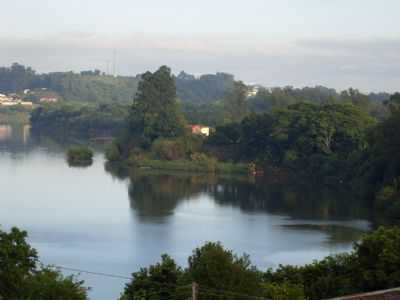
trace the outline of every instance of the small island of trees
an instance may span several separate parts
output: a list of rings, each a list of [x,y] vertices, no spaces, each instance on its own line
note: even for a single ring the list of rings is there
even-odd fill
[[[83,146],[75,146],[70,148],[69,148],[67,152],[67,160],[70,166],[88,166],[92,164],[93,160],[93,152],[90,148]]]

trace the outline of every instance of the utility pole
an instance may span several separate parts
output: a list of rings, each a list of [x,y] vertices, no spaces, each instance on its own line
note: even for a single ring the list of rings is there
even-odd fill
[[[199,285],[195,282],[193,282],[192,285],[192,300],[198,300]]]
[[[116,51],[114,48],[113,55],[113,76],[116,77],[116,54],[117,56]]]

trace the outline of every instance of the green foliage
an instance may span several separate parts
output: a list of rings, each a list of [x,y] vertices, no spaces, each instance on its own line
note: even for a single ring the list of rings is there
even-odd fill
[[[87,300],[87,289],[83,287],[83,282],[78,280],[74,277],[65,277],[59,272],[46,267],[40,267],[36,250],[31,247],[27,242],[27,233],[16,228],[12,228],[8,233],[0,230],[0,299],[17,300],[23,299],[40,300],[67,299],[76,300]]]
[[[27,234],[25,231],[21,231],[13,227],[9,233],[0,230],[0,293],[4,298],[11,297],[8,299],[21,299],[24,292],[22,289],[26,286],[26,276],[31,275],[36,266],[38,261],[37,252],[26,242]]]
[[[221,244],[208,242],[201,247],[195,249],[188,259],[188,267],[184,270],[180,269],[170,257],[164,255],[161,263],[133,274],[132,282],[128,284],[122,299],[165,299],[162,297],[170,297],[174,299],[186,299],[191,291],[183,292],[193,282],[199,283],[200,299],[244,299],[243,295],[259,297],[264,297],[275,300],[282,300],[325,299],[400,286],[400,228],[380,228],[376,231],[366,235],[354,246],[354,250],[349,254],[329,256],[322,260],[303,266],[280,266],[275,270],[271,269],[263,273],[252,267],[248,255],[239,257],[224,248]],[[163,296],[156,298],[155,294]]]
[[[88,299],[87,296],[87,289],[83,287],[84,282],[77,280],[76,276],[71,276],[65,277],[59,272],[52,269],[48,267],[45,267],[34,273],[34,275],[29,282],[27,289],[30,297],[26,299],[51,300],[57,299],[64,300],[84,300]]]
[[[382,121],[374,128],[369,133],[368,140],[370,147],[362,153],[354,173],[352,174],[355,187],[361,191],[360,196],[371,200],[379,210],[387,216],[394,218],[400,218],[400,186],[399,182],[400,172],[400,137],[398,133],[400,132],[400,110],[398,105],[400,97],[398,94],[394,94],[391,99],[387,104],[391,112],[388,118]]]
[[[78,74],[71,72],[60,72],[44,74],[36,74],[34,70],[15,63],[9,68],[0,68],[0,91],[10,93],[15,93],[23,91],[25,89],[40,89],[44,88],[58,93],[63,98],[69,101],[101,103],[107,102],[120,103],[129,103],[136,91],[140,77],[115,77],[106,75],[96,71],[85,71]]]
[[[113,142],[107,146],[105,153],[105,156],[108,161],[111,162],[121,161],[122,159],[122,155],[120,147],[120,145],[115,141]]]
[[[186,152],[185,145],[183,139],[167,139],[159,138],[153,142],[151,150],[157,159],[166,160],[175,160],[184,159],[186,156]]]
[[[224,109],[226,116],[226,120],[229,122],[239,122],[246,116],[247,112],[247,94],[248,88],[243,82],[239,81],[234,81],[233,89],[227,92],[224,98]]]
[[[360,290],[375,290],[398,287],[400,284],[400,227],[390,228],[383,228],[383,227],[370,234],[365,236],[355,247],[355,251],[357,272],[357,285]]]
[[[106,104],[96,105],[82,105],[75,103],[62,104],[52,104],[38,107],[32,111],[30,119],[33,130],[52,133],[84,136],[118,134],[126,127],[126,120],[129,114],[129,106],[125,105],[110,105]]]
[[[84,166],[89,165],[92,163],[93,159],[93,152],[91,149],[84,146],[76,146],[68,149],[67,154],[67,159],[69,164],[73,166]]]
[[[263,296],[269,299],[274,300],[305,300],[304,291],[304,286],[297,284],[291,284],[286,282],[278,283],[280,284],[275,283],[271,283],[267,282],[268,283],[263,284]]]
[[[294,104],[304,102],[320,105],[338,103],[350,103],[365,111],[372,116],[380,119],[384,118],[387,113],[387,110],[383,104],[387,100],[389,99],[390,95],[386,93],[380,93],[378,94],[372,93],[368,95],[362,93],[355,89],[351,88],[340,93],[333,89],[330,89],[322,86],[298,88],[294,88],[289,86],[289,87],[266,89],[261,87],[256,96],[252,97],[248,100],[248,106],[250,111],[254,113],[261,113],[270,112],[276,109],[281,109]]]
[[[142,80],[139,85],[130,116],[130,132],[133,137],[139,141],[142,146],[149,146],[155,140],[161,137],[168,138],[181,136],[184,134],[186,125],[183,116],[179,110],[176,100],[176,88],[174,79],[169,68],[163,65],[155,73],[147,72],[142,75]]]
[[[300,285],[304,286],[304,293],[307,299],[324,299],[364,292],[397,287],[400,283],[400,274],[399,270],[400,264],[400,228],[381,228],[370,234],[366,235],[355,245],[353,253],[328,257],[324,259],[302,267],[285,266],[281,266],[275,271],[270,270],[264,274],[264,278],[267,282],[271,282],[279,285],[285,283]]]
[[[146,268],[141,269],[140,271],[132,274],[132,281],[126,285],[123,295],[120,299],[123,300],[153,300],[176,299],[177,289],[176,287],[179,279],[182,275],[182,270],[176,264],[174,260],[167,255],[163,255],[161,262]]]
[[[248,174],[249,169],[247,164],[238,164],[219,162],[214,158],[208,156],[204,154],[199,154],[201,158],[199,158],[196,154],[192,156],[195,160],[175,160],[171,161],[163,160],[156,160],[144,158],[137,155],[131,156],[129,160],[128,159],[128,164],[133,167],[138,167],[149,168],[159,170],[182,171],[194,172],[209,173],[234,174]]]
[[[317,177],[327,177],[331,176],[343,178],[350,167],[354,156],[367,147],[367,130],[374,124],[374,120],[365,113],[353,105],[349,104],[335,104],[317,105],[306,103],[298,103],[283,109],[277,110],[270,114],[250,115],[240,123],[233,123],[222,126],[216,128],[216,132],[208,138],[207,145],[221,147],[227,149],[233,145],[239,145],[236,148],[237,154],[233,156],[238,160],[255,161],[268,165],[273,165],[311,174]]]
[[[224,115],[224,107],[221,102],[216,102],[208,104],[203,104],[199,105],[186,102],[182,102],[181,105],[183,113],[189,124],[205,124],[209,126],[214,126],[222,125],[224,122],[225,113]]]
[[[176,78],[177,92],[178,98],[187,103],[192,103],[198,105],[206,104],[206,105],[221,99],[224,97],[227,92],[233,88],[234,80],[234,76],[229,74],[223,73],[218,73],[214,75],[211,74],[203,75],[196,79],[193,75],[186,74],[185,72],[181,72]]]
[[[260,277],[260,273],[252,266],[248,256],[238,257],[218,243],[213,243],[209,242],[203,246],[194,250],[188,261],[189,266],[187,270],[188,276],[190,280],[198,283],[199,285],[215,291],[222,290],[250,295],[259,295],[261,292]],[[230,299],[230,297],[213,297],[210,295],[206,299]]]

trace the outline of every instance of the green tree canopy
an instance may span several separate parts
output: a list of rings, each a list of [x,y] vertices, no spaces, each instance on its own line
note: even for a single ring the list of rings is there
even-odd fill
[[[135,97],[134,102],[130,116],[130,131],[134,138],[139,138],[143,144],[148,144],[160,137],[176,137],[184,134],[185,128],[185,121],[176,101],[176,91],[175,80],[172,75],[170,70],[167,66],[162,66],[155,73],[147,72],[142,76],[142,80],[139,84],[138,91]]]
[[[27,233],[16,228],[12,228],[10,232],[5,232],[0,230],[0,299],[13,300],[29,299],[34,300],[52,300],[56,299],[65,300],[87,300],[87,289],[83,287],[83,281],[77,281],[75,277],[65,277],[59,272],[50,268],[44,267],[40,267],[37,252],[26,242]]]

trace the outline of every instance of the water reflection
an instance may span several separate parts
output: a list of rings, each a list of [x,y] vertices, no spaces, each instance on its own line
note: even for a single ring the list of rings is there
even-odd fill
[[[4,141],[10,139],[10,138],[12,134],[12,127],[9,125],[0,125],[0,141]]]
[[[265,180],[245,177],[234,177],[178,173],[170,174],[161,171],[141,170],[128,170],[120,165],[106,164],[105,169],[114,177],[129,182],[128,189],[130,206],[135,214],[144,222],[164,221],[175,213],[183,203],[193,201],[200,201],[206,197],[210,199],[217,205],[221,207],[231,207],[248,214],[264,214],[282,216],[288,220],[281,224],[283,230],[322,233],[328,236],[327,243],[333,245],[348,244],[358,239],[362,233],[369,229],[369,222],[360,220],[368,219],[368,210],[345,190],[314,186],[271,183]]]
[[[22,125],[13,125],[13,126],[6,124],[0,124],[0,149],[16,150],[17,151],[24,148],[30,144],[30,126],[21,124]]]
[[[257,180],[253,178],[158,172],[147,170],[129,170],[120,165],[104,164],[103,153],[96,152],[92,167],[84,169],[69,168],[65,161],[65,147],[69,144],[45,135],[24,136],[24,131],[13,127],[11,131],[4,128],[3,139],[0,143],[1,210],[0,217],[2,228],[18,226],[29,231],[32,243],[39,251],[44,262],[103,272],[111,270],[117,274],[128,274],[157,261],[162,253],[170,254],[183,266],[192,250],[206,241],[219,241],[236,253],[249,253],[254,264],[263,269],[281,264],[304,264],[331,254],[347,251],[362,232],[369,229],[368,215],[363,207],[344,191],[313,186],[290,184],[279,184],[279,181]],[[123,288],[124,282],[110,282],[94,276],[83,275],[89,286],[93,286],[92,299],[116,299]]]

